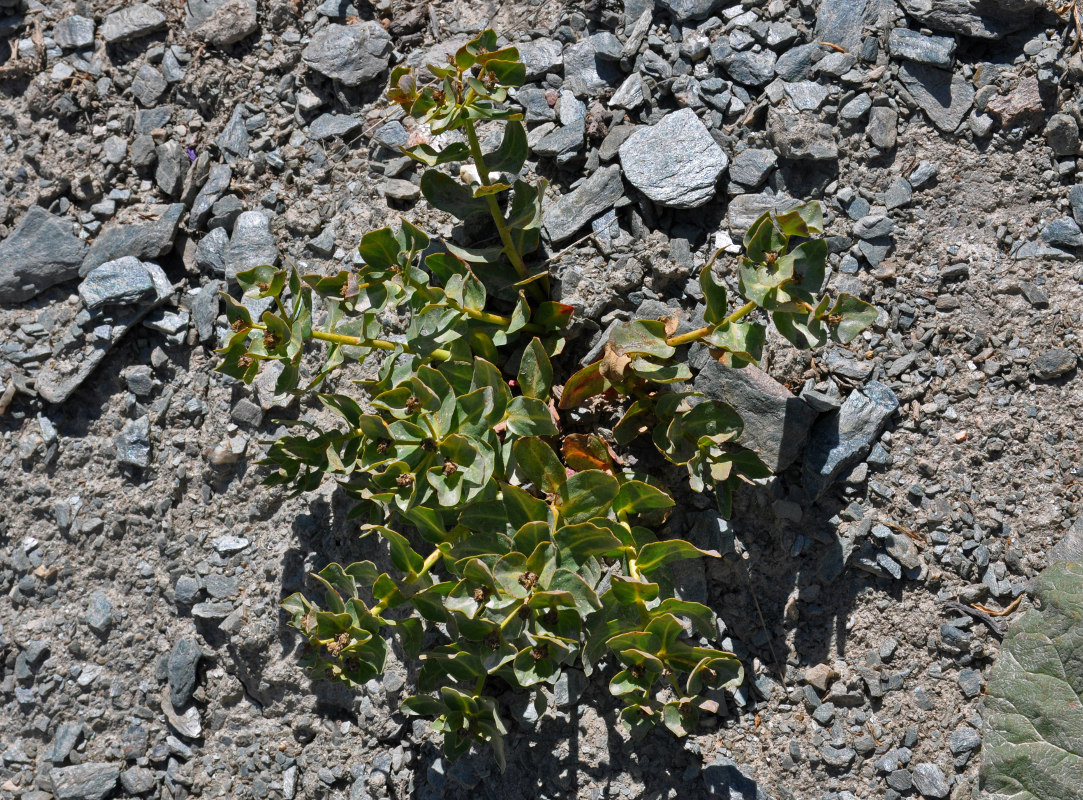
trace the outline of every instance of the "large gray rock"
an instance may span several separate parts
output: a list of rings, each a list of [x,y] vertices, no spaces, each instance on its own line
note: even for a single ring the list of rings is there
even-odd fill
[[[250,137],[245,122],[246,109],[242,103],[238,103],[234,108],[229,121],[215,140],[216,145],[220,148],[228,163],[233,163],[236,159],[248,157],[250,150]]]
[[[563,89],[572,92],[577,97],[587,97],[592,96],[611,86],[615,86],[622,81],[623,76],[618,66],[599,58],[593,41],[589,38],[567,46],[563,51],[564,74]]]
[[[889,46],[892,56],[899,59],[912,61],[946,69],[950,69],[954,61],[956,46],[955,38],[942,36],[927,36],[915,31],[903,28],[893,28],[889,37]]]
[[[302,59],[308,67],[325,76],[339,81],[348,86],[358,86],[378,78],[387,68],[392,47],[389,34],[376,22],[368,21],[360,24],[347,26],[332,24],[316,33],[302,52]]]
[[[225,252],[224,263],[227,279],[234,280],[239,272],[261,265],[275,265],[278,260],[277,244],[266,215],[258,211],[245,211],[237,218],[229,244]]]
[[[167,671],[170,690],[170,699],[174,707],[179,709],[186,705],[191,698],[197,679],[197,668],[202,655],[197,639],[190,637],[185,637],[178,640],[171,651],[167,663]]]
[[[314,119],[308,130],[309,137],[316,140],[321,140],[336,137],[346,137],[364,128],[364,121],[356,116],[325,113]]]
[[[797,161],[811,161],[834,160],[838,158],[838,148],[832,127],[820,121],[815,115],[807,113],[792,114],[771,107],[768,113],[767,131],[772,143],[782,158]]]
[[[172,293],[172,287],[158,265],[144,263],[131,255],[100,265],[90,272],[79,286],[79,294],[88,309],[94,310],[110,305],[132,305],[160,299],[163,292],[167,296]]]
[[[692,109],[683,109],[667,115],[655,125],[640,127],[631,134],[619,148],[620,163],[628,180],[654,202],[673,208],[694,208],[704,205],[714,197],[718,178],[728,165],[728,158]]]
[[[526,81],[534,81],[559,68],[563,61],[563,45],[558,41],[551,39],[536,39],[529,42],[520,43],[516,45],[520,55],[520,59],[526,68]]]
[[[0,303],[15,303],[27,300],[53,285],[77,277],[87,244],[73,234],[73,226],[38,206],[32,206],[11,234],[0,243]]]
[[[694,379],[694,388],[709,398],[729,404],[740,416],[744,424],[744,429],[737,441],[756,452],[768,467],[777,472],[785,469],[796,460],[804,445],[816,414],[806,403],[757,367],[749,366],[742,369],[729,368],[711,359]]]
[[[803,467],[803,483],[806,495],[812,500],[818,499],[837,478],[865,457],[886,426],[899,404],[894,392],[884,384],[872,381],[862,391],[854,391],[836,413],[822,417],[813,428],[805,453]]]
[[[706,19],[711,13],[724,4],[721,0],[658,0],[658,4],[670,11],[674,18],[679,21]]]
[[[86,253],[77,274],[84,277],[101,264],[127,256],[133,256],[142,261],[155,261],[167,254],[172,248],[185,207],[181,202],[162,207],[152,207],[151,211],[160,210],[160,216],[156,221],[132,224],[115,223],[105,227]]]
[[[93,19],[78,15],[74,15],[60,20],[56,24],[53,34],[53,38],[57,45],[66,50],[89,47],[93,44],[95,27]]]
[[[106,15],[100,28],[103,39],[109,44],[124,42],[144,37],[167,27],[166,17],[159,11],[146,3],[137,3]]]
[[[252,0],[229,0],[216,8],[202,23],[196,31],[197,35],[212,46],[223,47],[240,41],[255,33],[258,27],[256,3]]]
[[[889,16],[894,13],[894,3],[890,0],[820,0],[816,15],[815,38],[842,47],[848,52],[860,52],[865,27],[880,28]]]
[[[592,220],[613,206],[623,196],[623,184],[619,165],[599,168],[582,184],[547,207],[544,215],[546,231],[554,244],[559,244],[571,238]]]
[[[946,133],[954,132],[963,121],[972,107],[975,93],[973,85],[960,74],[917,63],[906,63],[899,68],[899,78],[904,88],[937,128]]]
[[[214,204],[229,187],[232,176],[232,168],[227,164],[215,164],[210,167],[207,179],[194,200],[189,215],[189,229],[198,230],[203,228],[210,216]]]
[[[985,39],[998,39],[1008,34],[1026,27],[1033,21],[1035,11],[1043,6],[1042,0],[901,0],[901,5],[908,15],[930,28]]]
[[[49,774],[56,800],[102,800],[113,791],[119,778],[120,770],[118,766],[112,764],[92,762],[54,769]]]

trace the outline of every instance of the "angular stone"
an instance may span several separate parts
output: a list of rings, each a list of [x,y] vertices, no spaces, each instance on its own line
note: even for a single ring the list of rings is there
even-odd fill
[[[189,230],[199,230],[205,225],[215,203],[229,187],[232,176],[232,168],[227,164],[216,164],[210,167],[208,178],[194,200],[189,215]]]
[[[100,265],[90,272],[79,287],[79,294],[87,308],[94,310],[107,305],[123,305],[139,303],[155,296],[155,285],[150,273],[142,261],[133,256],[128,256]]]
[[[956,43],[952,37],[929,36],[904,28],[893,28],[889,36],[889,48],[892,56],[896,58],[911,61],[950,70],[954,62]]]
[[[1075,119],[1067,114],[1059,113],[1051,116],[1046,126],[1044,133],[1048,144],[1055,154],[1059,156],[1069,156],[1078,154],[1080,142],[1079,127]]]
[[[613,206],[623,195],[624,189],[619,165],[611,165],[597,170],[585,181],[571,192],[561,197],[545,209],[544,224],[550,239],[554,244],[560,244],[570,239],[592,220]]]
[[[1077,358],[1074,352],[1066,348],[1053,348],[1042,353],[1032,362],[1030,371],[1032,376],[1039,380],[1054,380],[1068,374],[1076,368]]]
[[[810,114],[790,114],[771,107],[768,112],[767,130],[773,144],[781,157],[790,160],[809,160],[814,161],[838,159],[838,148],[832,127],[828,124],[819,122],[815,116]]]
[[[1023,125],[1028,125],[1040,119],[1044,111],[1044,105],[1041,97],[1039,84],[1035,76],[1026,76],[1020,80],[1019,84],[1007,94],[994,97],[988,102],[987,111],[998,120],[1003,128],[1008,129]]]
[[[915,765],[912,770],[913,785],[922,797],[938,800],[947,797],[950,791],[950,785],[940,768],[934,764],[926,762]]]
[[[107,763],[88,762],[82,764],[54,769],[48,774],[56,800],[102,800],[114,790],[120,774],[120,769],[115,765]]]
[[[598,58],[593,42],[589,38],[567,46],[563,53],[564,71],[565,75],[563,88],[578,97],[589,97],[597,94],[608,87],[615,85],[622,80],[622,74],[618,66],[610,62]]]
[[[767,178],[771,171],[777,164],[777,156],[773,150],[750,148],[736,154],[729,168],[729,177],[731,181],[749,189],[758,188]]]
[[[250,137],[245,122],[245,110],[243,104],[238,103],[234,108],[230,119],[220,134],[215,138],[215,143],[223,153],[228,163],[233,163],[236,159],[248,157],[250,150]]]
[[[170,139],[157,147],[157,165],[155,173],[155,181],[161,191],[168,196],[175,198],[179,196],[184,183],[190,164],[185,148],[178,142]]]
[[[553,39],[542,38],[522,43],[516,45],[519,51],[520,58],[526,69],[526,80],[530,82],[543,78],[546,74],[558,70],[563,62],[563,44]]]
[[[642,76],[639,72],[635,72],[628,76],[608,101],[609,107],[629,110],[634,109],[643,104],[646,98]]]
[[[156,786],[156,779],[154,771],[146,767],[134,766],[125,770],[120,776],[121,785],[129,795],[142,795],[151,791]]]
[[[0,243],[0,303],[17,303],[30,299],[51,286],[77,277],[87,245],[74,235],[72,224],[51,214],[43,208],[35,205],[31,207],[10,235]]]
[[[866,28],[881,28],[883,17],[894,13],[893,3],[889,0],[821,0],[817,8],[816,15],[815,38],[838,46],[849,52],[856,52],[860,51]]]
[[[899,78],[904,88],[937,128],[946,133],[954,132],[963,121],[972,107],[975,93],[973,85],[960,74],[917,63],[906,63],[899,68]]]
[[[93,45],[95,28],[93,19],[78,15],[74,15],[60,20],[56,24],[53,34],[54,41],[64,50],[81,49]]]
[[[771,210],[782,211],[787,205],[792,205],[794,201],[787,197],[760,193],[762,194],[746,194],[738,195],[732,198],[727,208],[727,222],[731,232],[743,234],[762,214]]]
[[[112,44],[129,41],[147,36],[167,27],[166,17],[159,11],[146,3],[137,3],[106,15],[101,25],[101,34],[107,44]]]
[[[107,595],[100,590],[92,593],[85,617],[89,627],[98,635],[106,635],[113,624],[112,607]]]
[[[150,463],[151,445],[149,435],[149,417],[143,416],[127,423],[115,439],[116,458],[119,463],[128,465],[141,469],[147,468]]]
[[[214,228],[198,242],[195,255],[196,264],[200,269],[215,275],[221,276],[225,275],[225,262],[229,241],[229,233],[223,228]]]
[[[698,20],[707,18],[719,7],[723,4],[722,0],[658,0],[658,4],[670,11],[673,16],[677,21]]]
[[[52,745],[47,756],[50,762],[57,765],[64,763],[73,749],[78,745],[85,735],[85,730],[83,725],[79,723],[62,723],[57,728],[55,732]]]
[[[666,115],[656,125],[639,127],[619,148],[620,163],[628,180],[654,202],[673,208],[694,208],[704,205],[714,197],[717,180],[728,164],[728,158],[692,109],[683,109]]]
[[[754,366],[738,369],[728,368],[711,359],[694,379],[694,389],[711,399],[727,403],[735,409],[744,423],[744,428],[737,442],[755,451],[773,472],[780,472],[793,463],[801,452],[816,414],[810,407],[775,380]]]
[[[167,672],[170,691],[170,700],[175,708],[183,708],[189,701],[196,685],[198,664],[202,657],[202,653],[197,640],[192,637],[184,637],[177,641],[171,651],[167,663]]]
[[[1083,231],[1075,220],[1069,216],[1052,220],[1044,226],[1041,232],[1042,241],[1058,246],[1072,248],[1083,246]]]
[[[997,39],[1028,26],[1033,20],[1035,11],[1042,6],[1041,0],[901,0],[901,5],[908,15],[931,29],[986,39]]]
[[[308,67],[325,76],[339,81],[347,86],[359,86],[377,78],[387,69],[392,47],[390,36],[377,22],[368,21],[348,26],[332,24],[316,33],[302,52],[302,59]]]
[[[149,64],[143,64],[136,73],[132,82],[131,89],[133,95],[139,103],[145,107],[155,107],[170,86],[160,71]]]
[[[264,264],[273,265],[277,264],[278,258],[277,244],[266,215],[258,211],[245,211],[237,218],[229,244],[225,251],[224,258],[225,273],[229,281],[235,280],[237,273]]]
[[[888,386],[873,380],[861,391],[853,391],[838,412],[821,418],[813,428],[805,453],[803,468],[803,483],[806,495],[813,501],[820,498],[831,484],[841,475],[864,457],[879,436],[898,407],[898,399]]]
[[[251,0],[228,0],[216,8],[196,30],[196,34],[212,46],[223,47],[241,41],[257,31],[258,27],[256,3]]]
[[[172,250],[179,225],[185,209],[181,202],[165,206],[151,207],[150,211],[159,211],[160,215],[157,221],[134,224],[115,223],[105,227],[85,255],[79,269],[79,274],[84,277],[101,264],[128,256],[134,257],[142,261],[155,261],[164,256]]]
[[[336,136],[345,137],[360,130],[364,127],[364,120],[354,116],[325,113],[314,119],[308,130],[309,137],[318,141]]]
[[[878,106],[871,109],[866,134],[871,144],[881,150],[888,151],[895,147],[897,140],[898,112],[889,107]]]
[[[775,74],[784,81],[797,81],[805,79],[809,74],[813,66],[815,57],[822,52],[822,47],[816,43],[809,43],[796,46],[788,50],[779,57],[775,65]]]

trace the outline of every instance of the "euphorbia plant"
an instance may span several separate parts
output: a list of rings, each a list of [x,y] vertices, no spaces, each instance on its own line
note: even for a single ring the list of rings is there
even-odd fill
[[[636,737],[659,720],[679,736],[694,728],[699,712],[716,710],[708,690],[736,686],[744,677],[737,657],[709,645],[717,627],[712,609],[680,597],[667,570],[673,560],[719,555],[657,533],[675,500],[657,478],[629,467],[621,454],[639,446],[655,447],[668,461],[687,466],[692,491],[714,492],[727,516],[735,483],[768,475],[756,455],[734,443],[742,424],[734,409],[687,390],[682,346],[701,341],[715,357],[737,368],[758,359],[765,339],[761,311],[799,348],[849,340],[875,319],[875,310],[854,297],[818,298],[827,256],[818,203],[762,216],[746,236],[738,289],[745,303],[733,310],[709,263],[699,275],[706,301],[701,328],[677,335],[674,320],[643,320],[616,325],[600,360],[567,378],[560,357],[572,308],[550,299],[547,273],[536,259],[545,183],[522,178],[528,144],[520,116],[504,106],[508,90],[525,80],[518,53],[487,30],[442,65],[428,66],[433,79],[424,85],[405,67],[393,70],[388,97],[418,121],[418,143],[404,152],[429,167],[420,184],[428,203],[463,220],[479,215],[491,219],[494,245],[483,248],[433,241],[411,222],[367,233],[360,242],[363,267],[324,277],[259,266],[237,276],[247,297],[271,303],[257,321],[241,302],[227,304],[233,333],[223,350],[220,371],[249,383],[266,360],[281,363],[278,392],[315,391],[346,362],[382,357],[378,375],[355,392],[317,394],[342,423],[328,431],[310,425],[273,443],[264,462],[275,468],[265,482],[309,491],[331,474],[358,503],[351,513],[366,534],[384,539],[393,569],[383,572],[371,561],[329,566],[314,576],[324,590],[320,605],[297,593],[284,601],[292,625],[308,638],[304,660],[315,676],[360,684],[383,672],[390,639],[397,637],[407,658],[419,659],[418,694],[403,701],[404,711],[434,718],[451,758],[477,742],[491,742],[502,767],[504,726],[494,695],[507,684],[534,693],[537,707],[565,668],[579,665],[590,675],[603,666],[613,693],[624,699],[623,720]],[[610,438],[578,428],[568,409],[594,404],[617,413]],[[485,120],[501,123],[504,135],[495,152],[483,153],[476,126]],[[409,316],[405,337],[385,336],[379,318],[390,309]],[[470,162],[464,181],[438,169],[451,162]]]

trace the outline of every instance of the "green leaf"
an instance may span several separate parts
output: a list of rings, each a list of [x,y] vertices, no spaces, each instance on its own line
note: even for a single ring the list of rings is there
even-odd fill
[[[781,255],[787,245],[787,237],[776,227],[770,210],[761,215],[753,224],[746,233],[743,242],[748,260],[755,264],[763,262],[766,254],[773,253]]]
[[[526,75],[525,65],[518,60],[491,60],[486,62],[486,68],[495,75],[498,82],[503,86],[516,87],[521,86],[525,83]]]
[[[659,614],[670,614],[689,618],[698,633],[705,638],[714,638],[717,634],[714,612],[708,607],[696,602],[682,600],[675,598],[667,598],[661,602],[654,611]]]
[[[648,511],[669,508],[675,505],[673,498],[666,492],[649,484],[635,480],[630,480],[622,483],[616,497],[613,502],[613,509],[618,515],[622,513],[631,514],[640,514]]]
[[[711,550],[702,550],[686,541],[678,539],[668,539],[644,545],[639,551],[637,561],[637,567],[643,572],[649,574],[653,572],[670,561],[705,556],[719,557],[719,552]]]
[[[819,201],[810,201],[781,214],[776,215],[775,221],[781,231],[788,236],[797,236],[803,238],[809,238],[813,235],[824,233],[822,209]]]
[[[692,372],[686,363],[658,364],[646,358],[639,356],[635,356],[630,360],[627,369],[639,377],[659,384],[685,382],[692,380]]]
[[[403,148],[403,152],[408,156],[419,162],[431,167],[454,161],[460,162],[468,160],[471,156],[469,146],[464,142],[452,142],[439,151],[427,144],[421,144],[407,148]]]
[[[553,368],[544,347],[538,338],[535,338],[525,347],[518,372],[517,381],[524,395],[544,401],[548,399],[553,377]]]
[[[490,195],[494,195],[511,190],[511,185],[500,182],[495,182],[487,185],[479,185],[473,192],[473,198],[482,198]]]
[[[415,252],[419,252],[427,248],[430,242],[430,238],[426,233],[406,219],[401,219],[401,225],[400,230],[396,237],[404,250]]]
[[[508,430],[517,436],[543,436],[556,435],[558,431],[554,422],[548,406],[541,400],[526,396],[519,396],[512,399],[508,406],[506,421]]]
[[[488,207],[484,199],[474,197],[470,188],[442,172],[430,169],[421,177],[421,190],[428,202],[434,207],[463,220],[476,213],[486,212]],[[449,245],[449,249],[457,255],[461,254]]]
[[[546,521],[548,508],[544,501],[534,497],[520,488],[509,484],[503,484],[500,489],[510,525],[517,530],[528,523]]]
[[[727,292],[724,285],[716,281],[712,272],[713,259],[701,270],[699,278],[701,288],[705,297],[706,307],[704,314],[705,321],[709,324],[714,324],[719,322],[727,316],[728,305]]]
[[[261,298],[268,297],[278,297],[286,286],[287,272],[269,265],[262,265],[237,273],[237,281],[246,296]]]
[[[628,355],[639,354],[662,358],[670,358],[676,349],[666,343],[665,323],[660,320],[635,320],[616,325],[610,337],[610,342],[619,352]]]
[[[448,711],[447,705],[439,700],[429,695],[418,695],[409,697],[403,700],[400,705],[400,709],[407,715],[433,717],[442,715]]]
[[[1051,565],[1032,582],[1031,594],[1039,600],[1042,606],[1028,610],[1012,622],[990,674],[984,704],[984,729],[982,745],[982,789],[989,800],[1056,800],[1078,798],[1083,781],[1083,668],[1083,562],[1062,562]]]
[[[640,435],[649,431],[652,424],[657,421],[654,415],[654,403],[648,399],[635,401],[627,410],[621,419],[613,429],[614,438],[617,444],[624,445],[629,443]]]
[[[836,340],[843,344],[848,344],[862,332],[874,324],[878,315],[877,309],[870,304],[848,294],[843,293],[839,295],[835,305],[829,313],[829,318],[834,317],[841,318],[836,322],[832,322],[832,332]]]
[[[517,440],[513,446],[514,457],[520,471],[543,492],[554,494],[563,489],[566,479],[566,471],[549,445],[537,437],[529,436]]]
[[[661,587],[656,583],[639,581],[621,576],[612,576],[610,589],[607,594],[611,592],[614,598],[620,603],[625,605],[634,604],[639,600],[646,602],[653,600],[658,596]]]
[[[404,536],[382,525],[368,525],[364,529],[375,531],[389,542],[391,561],[396,568],[405,573],[412,574],[418,574],[423,568],[425,559],[415,551]]]
[[[793,265],[792,270],[799,288],[810,295],[818,293],[823,285],[828,253],[828,246],[826,240],[820,239],[803,243],[794,249],[785,257],[792,259]],[[789,283],[786,288],[789,292]]]
[[[562,557],[566,554],[570,555],[576,564],[580,564],[590,557],[609,556],[618,555],[624,545],[610,530],[588,521],[576,524],[566,525],[560,528],[554,533],[553,538]]]
[[[710,346],[724,351],[729,355],[722,361],[726,366],[739,367],[752,363],[759,363],[766,338],[766,328],[760,324],[748,321],[726,322],[716,327],[704,340]]]
[[[536,520],[523,523],[516,532],[513,538],[513,546],[520,552],[534,552],[540,544],[551,541],[551,534],[549,522]]]
[[[570,476],[559,490],[560,501],[559,506],[562,515],[565,520],[573,523],[595,517],[605,516],[618,492],[619,486],[614,477],[600,470],[587,470]]]
[[[514,193],[508,215],[507,223],[510,228],[524,230],[537,228],[541,223],[543,211],[543,206],[542,202],[548,182],[544,179],[538,179],[535,185],[516,179],[514,186]]]
[[[392,230],[388,226],[365,234],[362,238],[358,250],[367,265],[380,269],[389,269],[398,266],[398,258],[401,248]]]

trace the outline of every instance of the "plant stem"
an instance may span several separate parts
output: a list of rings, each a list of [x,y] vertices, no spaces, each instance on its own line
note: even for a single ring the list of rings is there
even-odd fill
[[[666,344],[675,347],[696,341],[708,335],[721,325],[738,321],[757,307],[755,302],[749,301],[719,323],[707,326],[676,336],[667,339]]]
[[[412,584],[429,571],[441,557],[442,551],[438,549],[434,549],[425,559],[420,570],[406,579],[406,583]],[[369,612],[377,617],[381,612],[387,608],[387,597],[377,603]]]
[[[512,239],[506,222],[494,194],[484,196],[509,260],[512,264],[521,279],[526,279],[529,274],[526,266]],[[467,119],[464,125],[467,135],[472,156],[481,182],[483,186],[492,186],[489,174],[475,129],[473,120]]]

